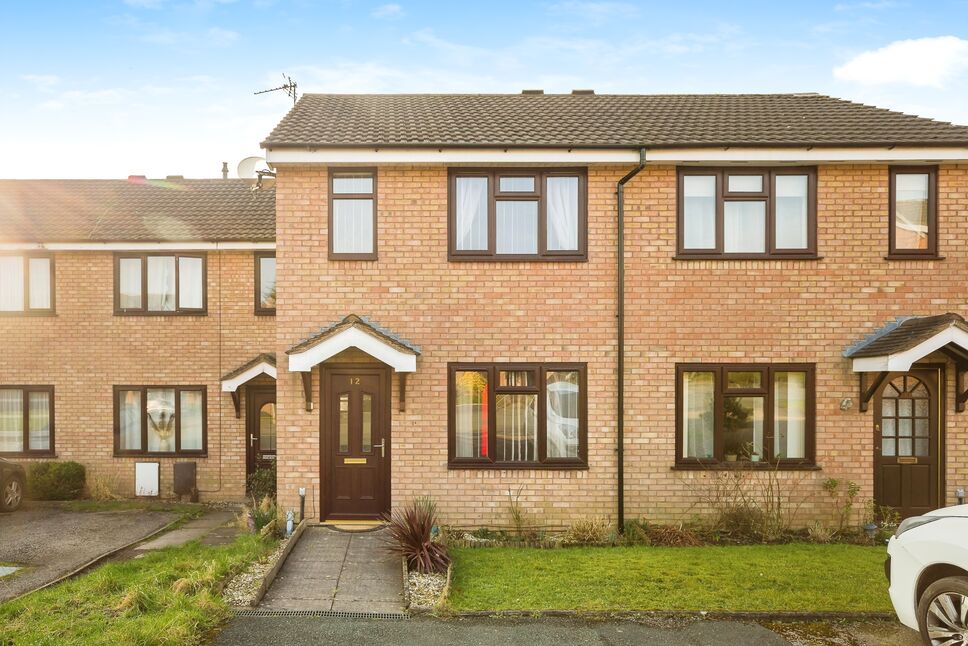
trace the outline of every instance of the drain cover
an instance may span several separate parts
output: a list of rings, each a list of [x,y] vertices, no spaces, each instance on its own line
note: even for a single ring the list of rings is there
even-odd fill
[[[234,614],[239,617],[309,617],[355,619],[405,620],[410,618],[409,614],[403,612],[397,613],[384,612],[380,613],[318,610],[280,610],[258,609],[235,609]]]

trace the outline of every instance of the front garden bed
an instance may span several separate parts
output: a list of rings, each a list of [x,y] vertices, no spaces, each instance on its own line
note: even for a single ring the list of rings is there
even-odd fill
[[[782,545],[747,545],[711,547],[578,547],[548,550],[527,548],[451,549],[455,568],[447,604],[453,611],[568,610],[595,612],[624,611],[677,611],[881,613],[891,609],[883,572],[884,548],[842,544],[818,545],[793,543]]]

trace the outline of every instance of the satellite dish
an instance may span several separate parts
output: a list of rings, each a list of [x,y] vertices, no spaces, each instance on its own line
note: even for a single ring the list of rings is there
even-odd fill
[[[246,183],[253,186],[257,184],[263,171],[265,172],[270,170],[264,158],[256,156],[252,156],[246,158],[239,162],[237,169],[237,173],[240,178],[246,181]]]

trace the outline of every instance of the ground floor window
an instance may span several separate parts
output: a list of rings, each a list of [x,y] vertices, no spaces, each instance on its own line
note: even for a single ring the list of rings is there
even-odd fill
[[[584,466],[587,462],[586,396],[586,364],[470,364],[454,363],[449,365],[449,461],[451,466],[466,467],[522,468]]]
[[[0,386],[0,454],[28,455],[33,454],[52,454],[54,449],[53,434],[53,386]]]
[[[677,463],[686,465],[740,462],[750,463],[765,462],[784,464],[812,464],[814,460],[815,403],[814,398],[814,366],[810,364],[679,364],[677,368]]]
[[[119,454],[200,454],[206,451],[206,395],[204,387],[192,386],[116,386],[115,391],[115,452]]]

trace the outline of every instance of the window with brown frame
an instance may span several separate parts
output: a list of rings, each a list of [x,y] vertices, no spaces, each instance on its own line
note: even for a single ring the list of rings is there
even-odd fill
[[[504,364],[452,363],[448,365],[449,393],[449,466],[453,468],[583,468],[587,463],[587,403],[586,368],[584,363]]]
[[[207,268],[206,255],[198,253],[117,253],[115,257],[115,313],[122,315],[199,315],[207,313]]]
[[[276,311],[276,257],[274,252],[256,252],[255,257],[255,296],[255,315],[275,315]]]
[[[376,169],[329,169],[329,258],[347,260],[377,260],[377,174]]]
[[[799,167],[767,168],[703,168],[679,167],[678,172],[678,258],[727,258],[746,259],[769,258],[815,258],[817,253],[816,232],[816,169]]]
[[[814,364],[678,364],[676,370],[676,402],[677,420],[676,463],[681,466],[741,463],[751,467],[759,462],[783,466],[812,465],[814,461],[815,441],[815,395]]]
[[[16,385],[6,386],[0,385],[0,455],[19,455],[23,456],[42,455],[52,455],[54,451],[54,386],[24,386]]]
[[[449,177],[449,260],[522,260],[581,261],[587,259],[587,173],[585,169],[450,169]]]
[[[0,315],[50,315],[54,313],[54,261],[52,256],[44,254],[0,254]]]
[[[889,258],[903,259],[934,258],[938,257],[937,234],[937,166],[912,166],[910,167],[891,167],[889,172],[890,186]]]
[[[206,388],[197,386],[114,386],[114,435],[115,455],[128,455],[205,454],[207,445]]]

